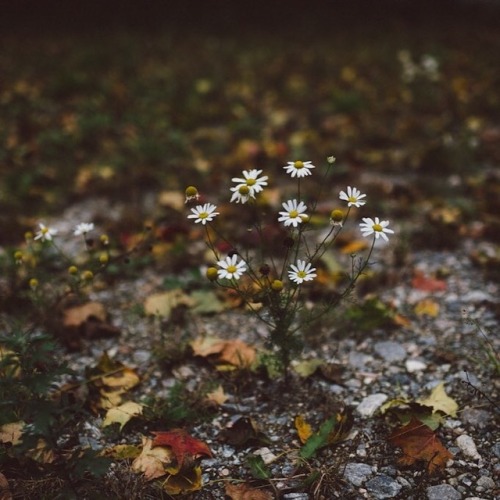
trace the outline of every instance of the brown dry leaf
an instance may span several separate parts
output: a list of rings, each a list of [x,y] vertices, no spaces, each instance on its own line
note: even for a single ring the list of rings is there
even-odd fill
[[[216,389],[208,393],[207,392],[206,398],[209,402],[214,403],[219,406],[223,404],[228,400],[228,396],[225,394],[223,389],[221,385],[219,385]]]
[[[63,325],[66,327],[79,327],[87,320],[92,317],[103,322],[105,322],[107,318],[106,310],[102,304],[95,302],[90,302],[82,305],[69,308],[63,311]]]
[[[35,448],[31,449],[26,452],[26,456],[40,463],[44,464],[48,464],[53,463],[56,457],[53,450],[49,448],[48,443],[43,439],[39,439]]]
[[[7,478],[1,473],[0,474],[0,500],[12,500],[13,498]]]
[[[454,457],[441,443],[434,432],[426,425],[413,417],[410,422],[404,426],[395,430],[388,439],[392,445],[401,447],[404,454],[398,461],[403,465],[412,465],[420,461],[425,462],[430,475],[438,470],[444,468],[448,460]]]
[[[181,211],[185,210],[185,196],[182,192],[178,191],[162,191],[158,196],[158,203],[162,206],[166,207],[170,207],[176,210]]]
[[[197,338],[190,343],[194,355],[197,356],[206,357],[215,354],[219,354],[222,350],[224,346],[224,340],[215,337],[209,336],[203,336]]]
[[[186,294],[180,289],[176,289],[151,295],[144,301],[144,309],[147,314],[161,316],[165,318],[169,318],[171,314],[172,310],[180,306],[191,307],[195,305],[193,299]]]
[[[261,443],[268,444],[269,442],[268,438],[261,432],[257,424],[253,419],[246,417],[241,417],[229,427],[221,431],[219,436],[221,440],[233,446],[239,447],[253,443]]]
[[[106,427],[115,423],[119,423],[121,431],[127,422],[129,422],[132,418],[142,414],[143,409],[143,405],[130,401],[124,403],[117,407],[110,408],[107,412],[106,416],[103,422],[102,427]]]
[[[249,368],[255,361],[256,357],[256,353],[255,349],[239,339],[226,341],[223,349],[219,357],[219,361],[228,363],[239,368]]]
[[[178,469],[182,469],[186,460],[190,463],[194,460],[200,457],[212,457],[212,454],[206,443],[194,438],[182,429],[174,429],[169,431],[152,432],[155,436],[153,442],[153,446],[168,446],[171,448],[176,460]]]
[[[435,317],[439,314],[440,308],[439,304],[431,299],[423,299],[416,304],[414,309],[416,314],[419,316],[424,316]]]
[[[185,494],[200,490],[202,486],[202,476],[201,469],[199,466],[195,466],[187,469],[183,469],[177,473],[169,475],[164,481],[161,487],[170,495],[176,495]]]
[[[167,474],[166,468],[173,465],[175,461],[175,456],[172,450],[169,448],[158,446],[153,447],[153,440],[149,438],[143,438],[142,442],[143,446],[141,453],[132,463],[132,470],[136,472],[142,472],[147,480],[152,480]]]
[[[231,484],[227,484],[225,488],[225,494],[233,500],[273,500],[274,498],[273,494],[268,491],[260,489],[256,489],[245,483],[235,485]]]
[[[134,445],[120,444],[107,449],[103,450],[102,455],[103,456],[111,457],[116,460],[136,459],[141,453],[140,447]]]
[[[5,424],[0,427],[0,443],[9,443],[14,446],[20,444],[22,440],[21,438],[22,436],[25,423],[21,421],[17,422]]]
[[[298,435],[301,442],[303,444],[308,440],[311,435],[312,437],[313,431],[311,425],[305,421],[305,419],[300,415],[295,417],[294,423],[297,430]]]

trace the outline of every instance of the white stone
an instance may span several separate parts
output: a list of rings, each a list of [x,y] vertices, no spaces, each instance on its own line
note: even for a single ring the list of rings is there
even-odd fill
[[[357,407],[356,410],[361,416],[365,417],[369,417],[373,416],[376,411],[388,398],[388,396],[382,393],[377,393],[365,397]]]
[[[411,359],[410,359],[405,362],[406,370],[410,373],[412,373],[425,370],[427,368],[427,364],[419,360]]]
[[[473,440],[469,435],[463,434],[456,439],[456,443],[466,457],[471,458],[475,460],[480,460],[481,457],[477,450],[476,446]]]
[[[265,447],[255,450],[254,455],[260,456],[265,464],[267,465],[271,463],[277,459],[277,456],[271,452],[269,448]]]

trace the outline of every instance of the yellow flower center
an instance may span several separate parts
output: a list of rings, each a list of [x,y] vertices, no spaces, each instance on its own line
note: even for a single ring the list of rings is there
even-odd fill
[[[46,234],[50,231],[49,230],[47,227],[43,227],[41,230],[41,234],[45,235]]]
[[[198,216],[201,219],[205,219],[210,215],[206,212],[200,212]]]
[[[304,278],[308,275],[307,274],[305,271],[298,271],[297,275],[298,277],[303,279]]]
[[[299,212],[296,210],[291,210],[289,213],[289,217],[292,218],[297,218],[299,216]]]
[[[250,179],[246,179],[246,182],[247,186],[252,186],[256,183],[256,179],[252,178],[248,178]]]
[[[358,198],[354,196],[350,196],[349,198],[349,202],[353,202],[354,203],[358,201]]]
[[[238,190],[240,195],[248,195],[250,191],[249,187],[246,185],[242,185]]]
[[[237,267],[233,265],[229,265],[227,268],[227,272],[233,274],[237,271]]]
[[[379,232],[383,232],[383,227],[379,224],[374,224],[372,228],[373,228],[374,231]]]
[[[301,161],[295,161],[294,163],[294,167],[297,169],[302,169],[304,167],[304,163]]]

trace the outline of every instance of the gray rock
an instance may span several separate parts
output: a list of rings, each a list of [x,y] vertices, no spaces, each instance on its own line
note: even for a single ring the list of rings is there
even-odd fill
[[[476,446],[473,440],[469,435],[463,434],[456,439],[456,443],[466,457],[471,458],[475,460],[480,460],[481,457],[477,450]]]
[[[497,458],[500,458],[500,442],[498,442],[494,444],[492,448],[492,451]]]
[[[406,351],[400,343],[392,341],[383,341],[375,343],[374,347],[375,352],[386,361],[390,362],[401,361],[405,359],[407,355]]]
[[[348,463],[344,471],[344,478],[349,482],[355,486],[361,486],[367,479],[373,475],[373,470],[372,466],[362,463]]]
[[[364,417],[371,417],[375,412],[388,398],[388,396],[382,393],[378,393],[367,396],[363,399],[356,409],[357,412]]]
[[[398,495],[402,487],[397,481],[388,476],[384,474],[381,474],[368,481],[365,485],[366,489],[369,491],[374,499],[379,499],[392,498]]]
[[[462,495],[454,487],[448,484],[439,485],[428,487],[426,491],[428,500],[462,500]]]
[[[494,489],[496,485],[495,481],[490,477],[486,476],[481,476],[478,480],[476,484],[480,487],[485,489],[486,490]]]
[[[282,496],[283,500],[309,500],[309,495],[306,493],[287,493]]]
[[[460,417],[462,421],[471,425],[479,428],[483,428],[491,422],[491,415],[488,411],[472,408],[465,408],[461,413]]]

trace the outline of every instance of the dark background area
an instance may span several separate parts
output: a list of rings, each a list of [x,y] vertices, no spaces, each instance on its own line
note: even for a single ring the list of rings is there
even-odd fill
[[[500,2],[489,0],[442,0],[436,1],[380,0],[373,1],[361,0],[340,1],[334,0],[316,0],[309,2],[296,0],[282,1],[263,0],[240,2],[233,0],[185,0],[181,1],[157,0],[108,0],[78,0],[63,2],[59,0],[16,0],[1,2],[0,28],[3,34],[20,32],[35,33],[78,31],[108,30],[117,28],[137,30],[158,30],[175,27],[185,30],[200,29],[238,33],[246,29],[278,30],[285,27],[300,30],[324,30],[359,21],[373,23],[374,29],[395,22],[447,26],[455,21],[466,20],[471,24],[500,24]]]

